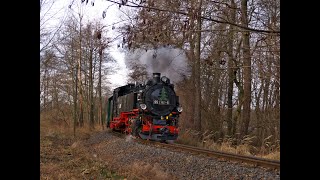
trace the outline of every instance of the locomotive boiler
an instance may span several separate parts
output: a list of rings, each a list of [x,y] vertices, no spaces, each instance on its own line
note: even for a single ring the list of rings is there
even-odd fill
[[[178,136],[178,132],[179,116],[183,110],[179,102],[179,97],[175,94],[174,86],[166,76],[161,77],[161,73],[153,73],[153,78],[149,80],[144,84],[128,84],[114,89],[113,94],[108,100],[107,126],[113,130],[118,131],[138,137],[143,139],[147,139],[159,141],[176,140]]]

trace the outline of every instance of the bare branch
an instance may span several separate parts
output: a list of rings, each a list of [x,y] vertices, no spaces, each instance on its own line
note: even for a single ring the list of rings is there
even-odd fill
[[[227,21],[223,21],[211,18],[212,17],[207,17],[201,16],[201,20],[202,19],[218,23],[222,23],[227,24],[238,27],[239,28],[255,32],[267,33],[271,33],[278,34],[280,35],[280,31],[273,31],[257,29],[252,28],[241,25],[231,22]],[[188,16],[192,15],[190,14],[185,12],[179,11],[168,10],[162,9],[155,7],[148,6],[136,4],[137,3],[131,2],[131,3],[135,5],[128,4],[124,4],[111,0],[105,0],[107,1],[118,4],[124,6],[138,8],[143,8],[160,11],[167,12],[175,13],[184,15]]]

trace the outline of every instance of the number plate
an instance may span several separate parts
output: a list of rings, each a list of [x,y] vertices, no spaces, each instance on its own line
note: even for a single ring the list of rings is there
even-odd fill
[[[160,105],[169,105],[169,101],[168,101],[155,100],[154,99],[153,104]]]

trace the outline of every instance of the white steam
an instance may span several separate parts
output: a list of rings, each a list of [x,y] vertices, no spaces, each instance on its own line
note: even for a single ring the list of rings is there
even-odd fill
[[[131,69],[134,65],[140,65],[146,67],[148,74],[149,78],[151,78],[153,73],[161,73],[161,76],[166,76],[170,79],[172,83],[177,83],[190,76],[190,67],[188,64],[186,55],[184,51],[180,49],[167,47],[160,47],[162,48],[149,50],[139,49],[135,50],[134,52],[130,52],[125,59],[126,66]]]

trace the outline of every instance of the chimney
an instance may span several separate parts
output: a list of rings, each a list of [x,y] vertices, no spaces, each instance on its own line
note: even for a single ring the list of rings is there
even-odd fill
[[[161,73],[153,73],[153,80],[155,83],[159,83],[160,81],[160,77]]]

